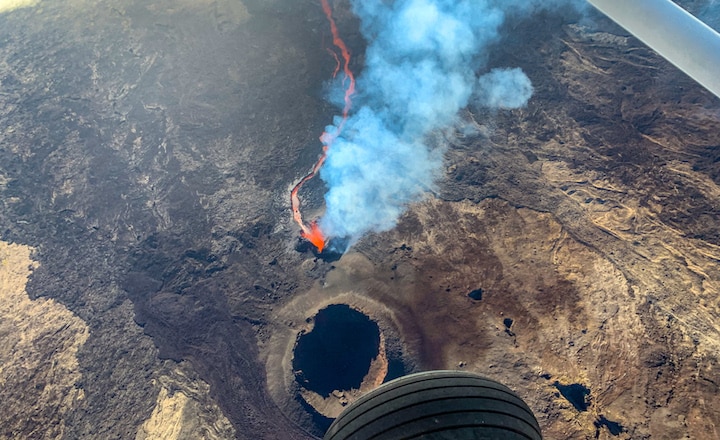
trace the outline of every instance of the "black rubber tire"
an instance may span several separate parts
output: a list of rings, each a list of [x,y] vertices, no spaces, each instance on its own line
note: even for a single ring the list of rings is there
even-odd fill
[[[531,409],[512,390],[497,382],[471,373],[456,371],[431,371],[410,375],[388,382],[359,399],[351,405],[334,421],[325,435],[323,440],[396,440],[400,439],[459,440],[497,439],[502,440],[542,440],[541,430]]]

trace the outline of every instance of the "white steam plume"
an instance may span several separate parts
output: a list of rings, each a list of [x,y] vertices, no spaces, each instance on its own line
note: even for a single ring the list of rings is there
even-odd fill
[[[419,200],[425,191],[432,187],[441,170],[443,150],[429,147],[426,137],[431,131],[449,126],[474,95],[480,105],[496,108],[514,108],[524,106],[532,93],[531,80],[519,69],[496,69],[478,78],[475,73],[482,70],[489,44],[499,41],[499,30],[509,9],[514,14],[530,13],[537,8],[573,4],[571,0],[520,1],[514,0],[351,0],[354,12],[361,19],[361,31],[368,42],[364,70],[358,78],[355,109],[329,150],[320,175],[328,187],[325,216],[320,220],[320,227],[327,237],[344,239],[351,244],[368,231],[385,231],[392,228],[409,203]],[[340,120],[336,118],[335,125],[327,127],[328,134],[336,133]]]

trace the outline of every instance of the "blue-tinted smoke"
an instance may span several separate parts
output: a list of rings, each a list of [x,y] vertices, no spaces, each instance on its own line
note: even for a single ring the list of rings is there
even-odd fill
[[[365,57],[365,67],[358,79],[354,110],[342,131],[332,144],[319,176],[327,183],[326,212],[319,225],[328,237],[346,238],[351,244],[366,232],[391,230],[408,204],[418,199],[433,186],[441,171],[443,148],[429,145],[427,136],[431,131],[452,125],[459,110],[467,106],[474,93],[480,104],[496,108],[512,108],[524,106],[532,93],[531,80],[519,69],[497,69],[477,79],[476,73],[485,64],[487,45],[499,41],[499,29],[504,20],[506,7],[514,7],[513,14],[529,12],[534,8],[559,3],[567,4],[568,0],[523,1],[498,0],[351,0],[354,12],[360,18],[362,32],[368,42]],[[336,133],[341,119],[336,118],[335,125],[327,127],[328,133]]]
[[[504,109],[513,109],[525,106],[533,93],[532,83],[525,73],[520,68],[504,69],[497,68],[479,78],[476,88],[477,103],[482,106],[491,108]]]

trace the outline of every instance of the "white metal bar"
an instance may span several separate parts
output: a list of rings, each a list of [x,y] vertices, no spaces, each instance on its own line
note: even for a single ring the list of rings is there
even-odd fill
[[[714,94],[720,98],[720,34],[670,0],[587,0],[594,6]]]

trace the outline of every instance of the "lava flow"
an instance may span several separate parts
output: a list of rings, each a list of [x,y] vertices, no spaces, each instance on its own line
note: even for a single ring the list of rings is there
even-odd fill
[[[320,139],[323,144],[322,153],[310,172],[299,181],[291,191],[291,203],[294,219],[300,227],[302,237],[308,240],[317,248],[318,252],[322,252],[327,238],[315,220],[308,225],[304,223],[300,209],[300,200],[298,193],[304,184],[317,174],[325,161],[327,153],[333,142],[341,132],[347,119],[352,103],[351,98],[355,91],[355,80],[354,75],[349,66],[350,60],[350,53],[344,42],[340,37],[328,0],[321,0],[323,10],[330,24],[334,46],[339,50],[342,62],[335,52],[331,51],[337,63],[333,76],[333,79],[340,70],[341,64],[344,75],[343,84],[345,88],[344,103],[341,122],[333,133],[323,132]]]

